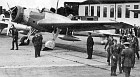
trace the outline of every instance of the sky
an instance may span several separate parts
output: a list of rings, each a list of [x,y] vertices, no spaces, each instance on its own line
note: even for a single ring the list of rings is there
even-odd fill
[[[8,3],[10,7],[13,7],[19,5],[19,6],[23,6],[29,8],[39,8],[40,9],[44,7],[48,8],[48,9],[52,7],[55,8],[56,8],[57,2],[58,0],[1,0],[0,2],[0,6],[4,6],[2,7],[8,10],[9,9],[7,3]],[[82,2],[86,0],[59,0],[59,2],[58,7],[63,7],[64,6],[64,2]]]

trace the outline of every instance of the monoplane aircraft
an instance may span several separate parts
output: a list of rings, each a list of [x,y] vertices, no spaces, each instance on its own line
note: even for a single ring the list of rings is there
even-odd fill
[[[19,6],[15,6],[15,7],[10,8],[11,12],[10,15],[11,13],[11,18],[12,18],[11,22],[14,22],[20,24],[26,25],[32,27],[32,29],[29,29],[28,37],[25,39],[23,40],[28,40],[31,34],[35,32],[35,30],[41,31],[44,32],[50,32],[55,33],[55,36],[53,36],[54,41],[57,38],[58,34],[63,34],[66,36],[61,39],[64,39],[68,41],[72,41],[70,40],[76,41],[78,40],[79,42],[79,38],[74,37],[72,33],[75,31],[85,31],[102,30],[113,29],[128,28],[132,28],[132,25],[122,22],[112,21],[80,21],[72,20],[67,17],[59,15],[50,11],[36,11]],[[67,36],[68,37],[70,38],[64,38]],[[23,41],[23,43],[27,43],[25,42]],[[8,28],[10,28],[9,26]]]

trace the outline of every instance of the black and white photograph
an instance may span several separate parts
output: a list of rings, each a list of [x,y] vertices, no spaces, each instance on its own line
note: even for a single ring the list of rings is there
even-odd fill
[[[0,77],[140,77],[140,59],[139,61],[140,53],[140,0],[1,0],[0,3]]]

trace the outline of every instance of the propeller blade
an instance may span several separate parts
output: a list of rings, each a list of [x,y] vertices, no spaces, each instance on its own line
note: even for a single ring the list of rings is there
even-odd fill
[[[8,3],[7,4],[7,5],[9,9],[9,11],[8,11],[10,15],[10,20],[9,20],[11,23],[12,19],[12,14],[14,9],[16,9],[16,8],[15,6],[12,10],[10,7]]]
[[[9,9],[8,13],[9,11],[10,17],[8,24],[7,31],[7,36],[9,33],[9,31],[12,26],[13,25],[11,21],[12,21],[12,14],[13,10],[17,7],[14,7],[11,11],[9,4],[7,3]]]
[[[10,10],[10,7],[8,3],[7,4],[7,5]]]

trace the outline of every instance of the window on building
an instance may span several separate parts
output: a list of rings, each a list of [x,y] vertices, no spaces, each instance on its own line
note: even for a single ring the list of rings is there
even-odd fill
[[[85,16],[88,16],[88,6],[85,6]]]
[[[138,13],[134,12],[134,18],[138,18]],[[139,5],[134,5],[134,9],[139,9]]]
[[[117,17],[120,18],[122,17],[122,5],[118,5],[117,9],[118,11]]]
[[[97,6],[97,16],[100,17],[100,6]]]
[[[107,6],[104,6],[103,9],[103,17],[107,17]]]
[[[114,16],[114,5],[111,5],[110,8],[110,17],[113,18]]]
[[[130,10],[129,12],[130,5],[126,5],[125,16],[125,18],[130,18]]]
[[[91,16],[94,16],[94,6],[91,6]]]

